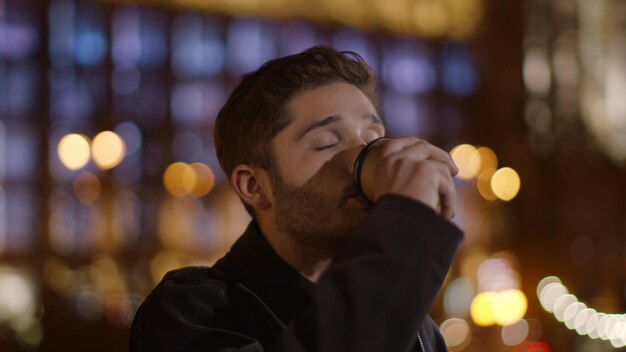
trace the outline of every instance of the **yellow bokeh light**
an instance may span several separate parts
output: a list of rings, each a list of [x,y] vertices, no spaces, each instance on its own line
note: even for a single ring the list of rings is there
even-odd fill
[[[482,146],[484,147],[478,147],[477,150],[479,154],[480,158],[480,165],[479,169],[477,173],[479,175],[483,172],[490,169],[496,170],[498,166],[498,161],[497,157],[495,153],[491,148]]]
[[[429,36],[441,36],[448,32],[450,20],[449,17],[449,12],[441,2],[425,1],[416,1],[413,6],[413,17],[414,25],[418,30],[419,32]]]
[[[509,201],[515,197],[518,193],[520,189],[521,183],[520,177],[517,172],[513,169],[508,167],[504,167],[496,171],[491,178],[491,188],[494,194],[500,199],[505,201]]]
[[[476,183],[477,189],[480,195],[487,200],[493,201],[499,198],[493,193],[491,186],[491,181],[492,177],[495,172],[495,168],[490,168],[483,171],[478,175]]]
[[[482,326],[487,326],[494,325],[495,321],[492,310],[492,303],[494,299],[495,293],[490,291],[486,291],[480,293],[473,298],[470,308],[470,314],[472,319],[477,325]]]
[[[92,145],[92,156],[97,166],[104,170],[110,169],[118,165],[124,158],[126,150],[125,144],[122,138],[113,132],[109,131],[103,131],[94,138]]]
[[[89,162],[90,154],[90,149],[89,140],[84,135],[76,134],[67,134],[59,142],[57,150],[60,161],[62,162],[64,166],[71,170],[76,170],[82,168]]]
[[[188,193],[187,188],[192,187],[195,183],[195,173],[191,166],[182,162],[175,162],[166,168],[163,178],[164,186],[171,195],[178,197],[182,197]]]
[[[457,176],[462,179],[470,179],[476,176],[480,168],[481,164],[480,154],[477,149],[473,146],[468,144],[463,144],[454,148],[450,153],[451,156],[456,165],[459,169],[459,173]]]
[[[182,185],[185,191],[185,194],[189,194],[196,186],[198,183],[198,176],[194,168],[190,165],[188,165],[184,170],[183,172],[181,182],[182,180]]]
[[[191,172],[186,172],[184,175],[184,184],[187,191],[191,195],[196,197],[200,197],[204,196],[210,192],[213,188],[215,180],[214,175],[212,171],[207,165],[198,162],[190,165],[190,168],[193,173],[193,177],[191,176]]]
[[[527,299],[524,293],[517,289],[511,289],[498,292],[493,296],[492,305],[492,315],[496,324],[504,326],[514,324],[525,316],[527,308]]]

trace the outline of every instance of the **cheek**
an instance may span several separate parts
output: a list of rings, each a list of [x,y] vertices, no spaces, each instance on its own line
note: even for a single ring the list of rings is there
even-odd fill
[[[301,186],[316,178],[323,166],[325,161],[313,158],[302,153],[289,153],[291,154],[284,153],[279,161],[279,169],[284,180],[290,184],[297,186]]]
[[[274,145],[276,166],[284,180],[290,184],[296,186],[314,185],[318,187],[322,185],[335,185],[340,182],[341,178],[340,171],[341,167],[340,162],[332,152],[314,152],[307,150],[300,146],[289,145],[285,143],[278,143]]]

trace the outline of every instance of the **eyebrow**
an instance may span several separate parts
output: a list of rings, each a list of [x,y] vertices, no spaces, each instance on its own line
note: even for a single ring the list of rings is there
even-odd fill
[[[296,141],[301,140],[304,136],[310,132],[323,127],[339,122],[343,118],[338,115],[331,115],[319,121],[314,122],[306,126],[304,130],[297,135]],[[361,116],[372,120],[372,124],[381,124],[385,127],[380,118],[375,115],[371,113],[367,113]]]

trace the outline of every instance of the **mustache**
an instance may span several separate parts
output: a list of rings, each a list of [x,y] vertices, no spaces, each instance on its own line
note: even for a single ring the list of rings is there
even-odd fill
[[[351,185],[345,188],[342,193],[344,196],[341,198],[342,202],[346,202],[351,198],[356,198],[361,199],[361,197],[355,186],[356,185],[351,184]]]

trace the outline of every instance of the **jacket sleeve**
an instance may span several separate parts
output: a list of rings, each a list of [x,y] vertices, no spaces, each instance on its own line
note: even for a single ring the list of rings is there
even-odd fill
[[[407,351],[415,342],[417,329],[424,322],[454,258],[463,235],[456,226],[439,216],[430,208],[420,202],[398,195],[388,195],[380,199],[367,218],[344,244],[335,260],[317,284],[314,304],[309,312],[290,325],[286,331],[279,336],[276,351]]]
[[[221,281],[204,281],[183,288],[177,287],[175,280],[170,280],[159,294],[149,296],[136,316],[131,333],[131,351],[199,351],[260,352],[264,351],[289,352],[407,351],[416,342],[416,331],[424,322],[451,264],[462,238],[462,232],[450,222],[436,215],[434,211],[425,205],[412,199],[397,195],[387,195],[380,199],[354,233],[346,239],[334,261],[317,283],[314,298],[310,308],[286,327],[278,327],[274,345],[267,350],[254,338],[228,328],[228,322],[217,322],[211,319],[218,316],[219,307],[229,305],[220,287],[227,288]],[[177,302],[175,306],[160,304],[159,302]],[[160,297],[158,302],[151,302],[151,297]],[[250,317],[234,317],[240,319],[250,319]],[[143,312],[144,306],[151,307]]]

